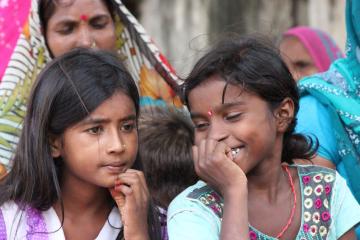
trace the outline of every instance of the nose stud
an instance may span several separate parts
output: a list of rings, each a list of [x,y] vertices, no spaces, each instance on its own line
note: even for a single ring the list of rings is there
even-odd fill
[[[92,50],[93,49],[97,48],[97,45],[95,41],[94,40],[92,44],[91,45]]]
[[[122,147],[125,151],[126,147],[126,144],[122,144]]]
[[[213,112],[210,108],[207,113],[209,117],[212,117],[213,113]]]

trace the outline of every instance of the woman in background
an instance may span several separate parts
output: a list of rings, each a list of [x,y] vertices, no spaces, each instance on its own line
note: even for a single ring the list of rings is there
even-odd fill
[[[319,72],[323,72],[327,70],[332,62],[339,58],[343,57],[343,54],[332,38],[324,32],[320,30],[305,26],[298,26],[287,30],[283,35],[280,45],[280,50],[283,58],[296,81],[300,80],[302,78]]]

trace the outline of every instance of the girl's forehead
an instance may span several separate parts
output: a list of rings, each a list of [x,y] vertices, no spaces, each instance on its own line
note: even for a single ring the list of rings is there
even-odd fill
[[[246,91],[244,89],[242,86],[228,83],[223,80],[218,80],[215,79],[199,85],[190,91],[188,96],[189,110],[199,112],[202,108],[205,112],[209,109],[221,109],[226,108],[232,106],[236,106],[245,105],[253,94]]]
[[[220,99],[219,103],[225,102],[227,101],[231,101],[235,98],[240,97],[245,90],[241,84],[237,84],[233,82],[229,82],[225,81],[222,77],[216,76],[212,76],[204,81],[200,84],[194,88],[189,91],[188,97],[189,101],[195,100],[196,101],[203,100],[207,101],[207,99]]]
[[[108,10],[106,6],[105,1],[99,0],[62,0],[55,4],[55,11],[54,15],[63,15],[84,14],[89,14],[99,12],[108,12]]]

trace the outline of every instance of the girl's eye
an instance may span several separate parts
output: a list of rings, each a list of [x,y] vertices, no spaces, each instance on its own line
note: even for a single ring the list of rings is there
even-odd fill
[[[310,63],[308,62],[303,61],[299,61],[295,63],[296,68],[299,69],[304,69],[310,66]]]
[[[87,129],[87,132],[91,133],[89,134],[97,135],[101,133],[103,129],[99,126],[97,126]]]
[[[125,132],[131,132],[136,128],[136,124],[134,123],[126,123],[121,126],[121,130]]]
[[[67,35],[71,33],[72,31],[73,33],[74,27],[72,24],[68,24],[64,25],[56,31],[62,35]]]
[[[231,113],[233,114],[229,114],[224,117],[225,120],[230,121],[235,121],[239,119],[241,117],[242,113]]]
[[[98,18],[94,19],[94,20],[90,22],[91,26],[95,29],[102,29],[106,27],[109,21],[108,19],[104,18]]]
[[[103,23],[93,23],[92,26],[93,28],[98,29],[102,29],[106,27],[106,22],[105,24]]]
[[[203,131],[207,129],[209,125],[209,123],[205,122],[200,122],[198,123],[194,122],[194,128],[198,131]]]

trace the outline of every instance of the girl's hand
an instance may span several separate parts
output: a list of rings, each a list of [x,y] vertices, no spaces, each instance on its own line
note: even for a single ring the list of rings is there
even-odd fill
[[[149,205],[149,192],[145,180],[143,173],[141,171],[129,169],[127,171],[119,175],[119,176],[115,183],[115,187],[110,190],[112,196],[116,202],[120,211],[122,221],[124,229],[124,239],[129,240],[138,240],[149,239],[148,230],[147,217]]]
[[[193,146],[193,156],[194,160],[195,170],[199,177],[205,181],[211,186],[221,193],[224,198],[233,194],[239,192],[239,188],[243,187],[245,190],[247,187],[247,179],[245,174],[239,166],[235,163],[233,161],[231,153],[231,148],[224,143],[213,139],[203,139],[198,146]]]

